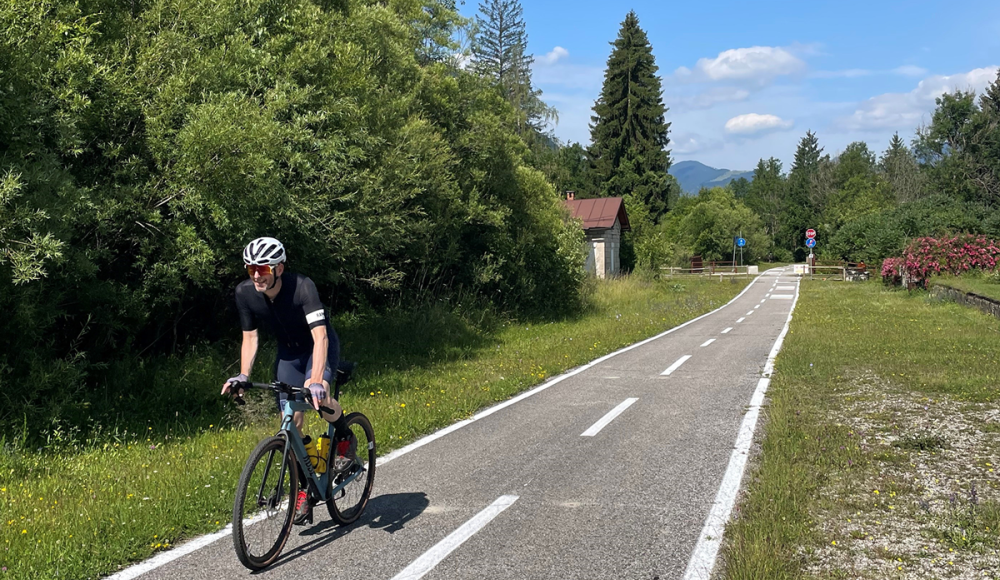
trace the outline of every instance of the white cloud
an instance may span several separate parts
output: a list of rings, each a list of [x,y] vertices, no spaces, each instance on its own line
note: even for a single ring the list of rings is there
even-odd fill
[[[888,93],[876,96],[858,104],[853,114],[839,119],[834,123],[839,130],[870,131],[882,131],[894,129],[912,129],[929,117],[935,107],[935,99],[945,93],[961,90],[973,90],[978,93],[995,80],[997,75],[997,66],[974,69],[966,73],[945,76],[939,75],[930,76],[920,81],[915,89],[907,93]]]
[[[734,117],[728,120],[725,124],[725,129],[727,133],[744,136],[755,135],[778,130],[784,130],[792,128],[794,124],[792,120],[784,120],[775,115],[750,113]]]
[[[864,69],[851,69],[827,71],[815,71],[808,74],[809,78],[818,78],[822,79],[833,78],[855,78],[866,77],[875,75],[888,74],[913,77],[918,77],[926,75],[928,71],[921,67],[913,65],[903,65],[887,71]]]
[[[751,81],[757,84],[766,84],[778,76],[795,74],[805,69],[805,63],[786,49],[778,47],[756,46],[747,48],[730,49],[722,52],[714,59],[704,58],[698,60],[693,70],[686,67],[679,67],[675,72],[676,77],[684,80],[735,81]]]
[[[580,89],[592,92],[596,96],[600,91],[603,84],[604,74],[604,69],[596,66],[577,65],[564,62],[559,62],[552,65],[535,63],[532,69],[532,83],[545,91],[555,88],[560,90],[569,89]]]
[[[710,108],[717,104],[732,102],[737,102],[746,100],[751,94],[748,90],[736,87],[714,87],[704,92],[691,96],[677,96],[666,99],[666,104],[674,111],[697,109],[705,109]]]
[[[556,46],[548,53],[540,57],[536,57],[536,61],[544,65],[552,65],[560,60],[569,57],[569,51],[560,46]]]
[[[905,76],[918,77],[926,75],[928,71],[921,67],[913,65],[903,65],[892,70],[891,72],[898,75]]]
[[[855,78],[869,76],[875,74],[875,71],[864,69],[845,69],[847,70],[829,71],[816,71],[809,74],[809,77],[814,78]]]
[[[454,65],[459,69],[466,70],[472,65],[474,58],[469,52],[461,52],[459,53],[453,53],[451,57]]]
[[[710,150],[717,149],[722,146],[722,142],[717,140],[705,137],[695,133],[685,133],[671,138],[671,149],[673,154],[680,155],[689,155]]]

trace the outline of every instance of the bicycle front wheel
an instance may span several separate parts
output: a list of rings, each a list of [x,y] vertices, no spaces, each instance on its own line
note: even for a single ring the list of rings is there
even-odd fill
[[[259,570],[272,564],[279,556],[290,534],[294,511],[294,503],[298,490],[298,477],[294,454],[289,448],[286,455],[286,439],[280,435],[261,441],[251,454],[239,478],[233,512],[233,538],[236,553],[241,563],[251,570]]]
[[[374,482],[376,459],[376,451],[374,431],[369,420],[363,414],[355,412],[347,415],[346,420],[349,427],[357,439],[356,458],[353,464],[331,480],[331,490],[351,475],[359,471],[363,472],[336,494],[327,503],[328,510],[332,519],[339,525],[348,525],[354,523],[361,515],[370,496]]]

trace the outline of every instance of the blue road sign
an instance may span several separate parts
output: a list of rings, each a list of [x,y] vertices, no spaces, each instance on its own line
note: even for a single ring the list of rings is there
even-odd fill
[[[816,243],[816,241],[814,238],[806,239],[806,243],[807,247],[811,248],[815,247]]]
[[[743,238],[739,237],[740,238],[736,238],[736,245],[739,247],[745,247],[747,241]]]

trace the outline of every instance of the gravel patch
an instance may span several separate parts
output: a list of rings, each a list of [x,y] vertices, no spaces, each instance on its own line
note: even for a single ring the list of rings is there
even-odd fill
[[[850,388],[837,396],[843,399],[827,420],[849,429],[863,458],[871,463],[832,478],[820,491],[822,511],[813,518],[827,544],[802,550],[808,574],[823,578],[898,579],[952,578],[1000,580],[1000,457],[1000,413],[995,404],[971,403],[898,390],[886,378],[868,374],[850,380]]]

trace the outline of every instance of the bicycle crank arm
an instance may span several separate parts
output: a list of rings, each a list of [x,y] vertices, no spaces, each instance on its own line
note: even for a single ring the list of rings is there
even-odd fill
[[[346,479],[330,491],[329,496],[326,500],[332,498],[340,491],[354,480],[368,471],[364,468],[363,468],[352,474]]]

